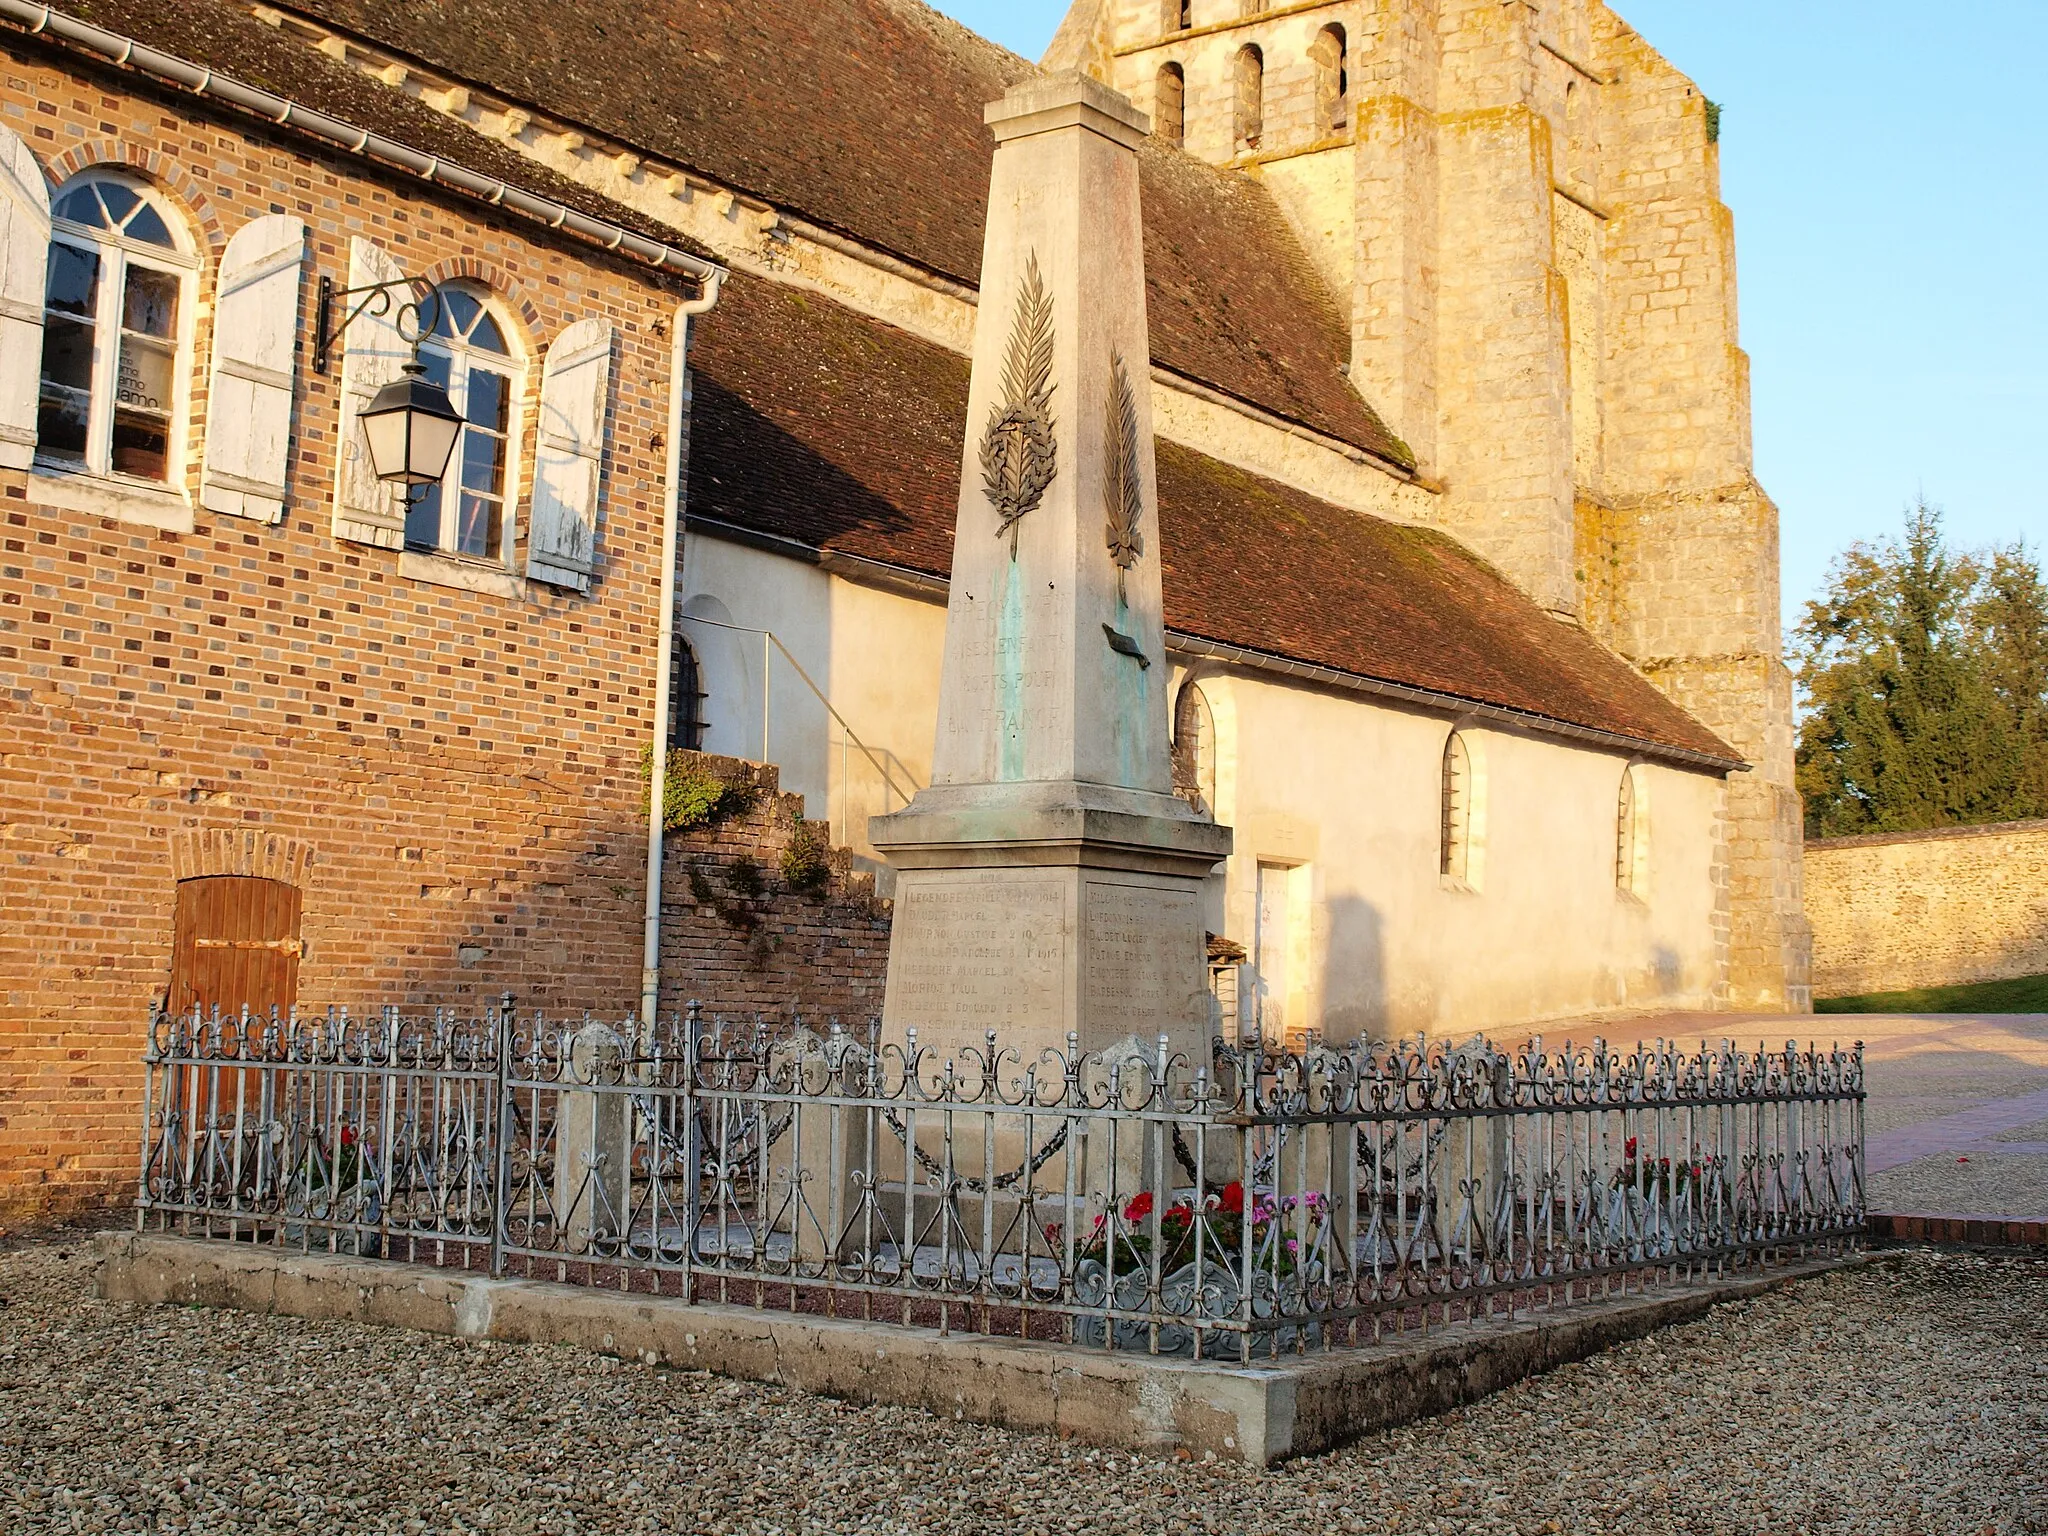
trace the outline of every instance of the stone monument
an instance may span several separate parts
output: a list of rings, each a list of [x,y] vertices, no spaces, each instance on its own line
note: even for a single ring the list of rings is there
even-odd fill
[[[899,872],[884,1009],[885,1032],[949,1052],[983,1043],[987,1031],[1028,1054],[1077,1032],[1084,1050],[1166,1035],[1193,1060],[1205,1060],[1209,1023],[1200,883],[1231,849],[1232,836],[1173,794],[1150,399],[1150,371],[1137,154],[1148,120],[1109,87],[1078,73],[1029,80],[986,109],[995,140],[932,779],[903,811],[871,820],[871,840]]]

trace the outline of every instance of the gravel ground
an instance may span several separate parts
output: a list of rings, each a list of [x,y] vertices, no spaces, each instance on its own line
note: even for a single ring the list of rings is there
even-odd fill
[[[858,1408],[766,1387],[615,1362],[568,1348],[469,1343],[387,1330],[93,1301],[89,1249],[45,1243],[0,1255],[0,1531],[625,1532],[1207,1532],[1766,1533],[2048,1533],[2048,1260],[1905,1251],[1759,1299],[1514,1388],[1464,1411],[1263,1474],[1232,1465],[1132,1457],[890,1409]]]

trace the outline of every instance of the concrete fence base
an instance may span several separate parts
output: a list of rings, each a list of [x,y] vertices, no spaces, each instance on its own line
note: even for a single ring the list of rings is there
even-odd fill
[[[655,1365],[702,1369],[859,1402],[917,1406],[939,1415],[1153,1452],[1179,1451],[1268,1465],[1454,1408],[1531,1376],[1704,1313],[1717,1303],[1752,1296],[1857,1260],[1811,1260],[1740,1278],[1672,1285],[1556,1311],[1440,1327],[1377,1346],[1335,1350],[1270,1366],[1246,1368],[955,1334],[898,1325],[775,1313],[551,1283],[482,1277],[460,1271],[155,1235],[108,1234],[99,1238],[99,1294],[110,1301],[208,1306],[517,1343],[563,1343]]]

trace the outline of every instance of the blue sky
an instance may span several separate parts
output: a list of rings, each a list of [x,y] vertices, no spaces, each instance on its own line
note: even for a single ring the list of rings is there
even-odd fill
[[[1850,543],[1897,530],[1902,509],[1920,494],[1943,509],[1959,542],[2043,541],[2048,524],[2048,212],[2048,136],[2041,127],[2041,61],[2048,56],[2048,0],[1976,0],[1950,11],[1881,0],[1618,0],[1617,9],[1723,107],[1723,193],[1737,220],[1742,342],[1752,357],[1758,474],[1781,508],[1786,618],[1819,588],[1831,556]],[[1065,10],[1065,0],[941,0],[939,8],[1023,55],[1038,56]]]

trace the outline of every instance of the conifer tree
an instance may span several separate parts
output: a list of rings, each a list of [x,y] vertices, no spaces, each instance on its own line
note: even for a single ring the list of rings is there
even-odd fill
[[[1808,604],[1793,645],[1805,710],[1799,733],[1797,771],[1809,837],[1917,830],[2048,814],[2048,622],[2048,599],[2037,563],[2021,545],[1982,556],[1948,549],[1938,512],[1923,502],[1908,513],[1903,539],[1855,545],[1834,563],[1824,595]]]

